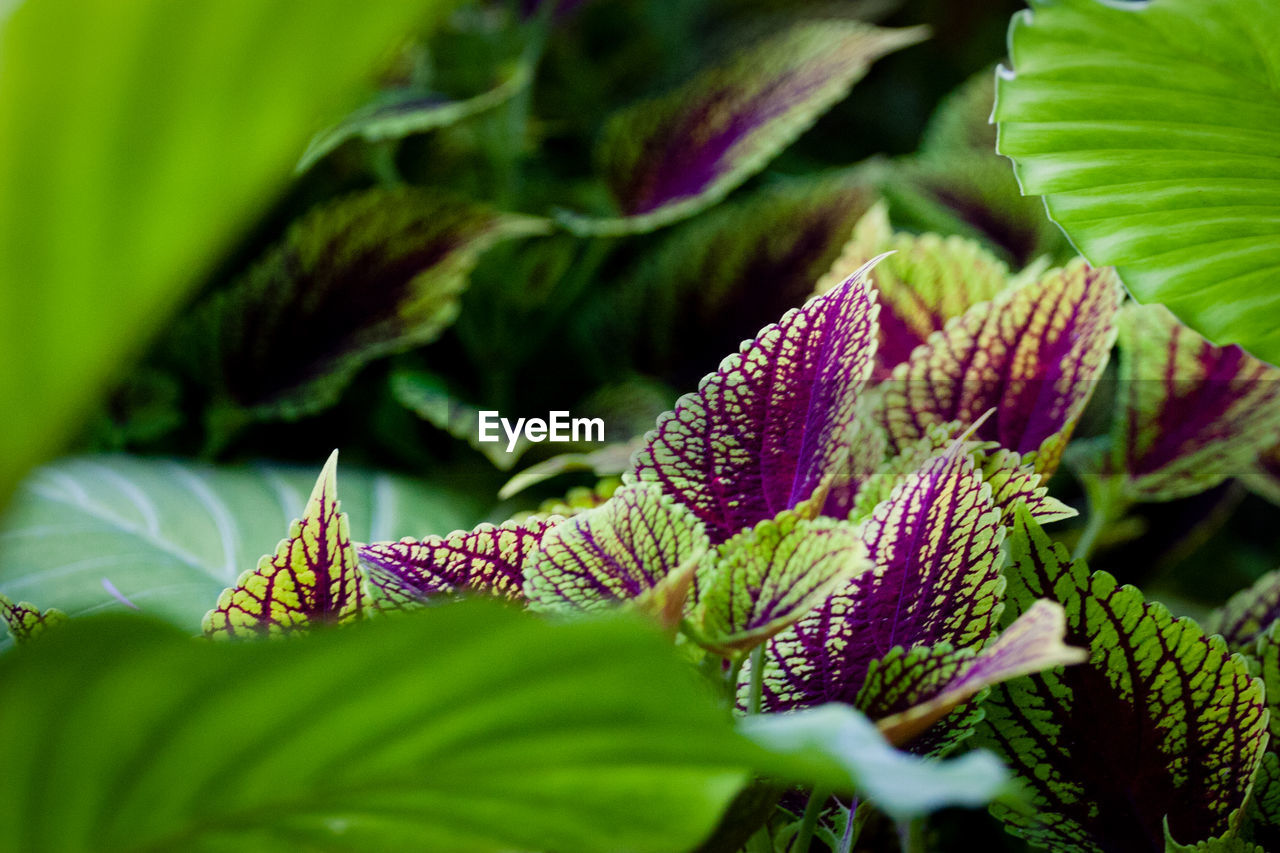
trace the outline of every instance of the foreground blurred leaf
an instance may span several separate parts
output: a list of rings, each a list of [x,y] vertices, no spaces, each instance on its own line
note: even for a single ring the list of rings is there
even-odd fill
[[[703,688],[657,636],[627,621],[553,626],[478,601],[277,643],[207,644],[136,618],[75,621],[0,662],[0,703],[7,720],[0,737],[6,763],[0,807],[9,842],[26,852],[131,849],[253,849],[502,851],[545,849],[666,853],[689,848],[705,837],[756,757]]]
[[[105,456],[67,459],[38,470],[24,483],[0,525],[0,593],[63,609],[73,616],[120,605],[103,585],[104,578],[146,613],[161,616],[194,634],[212,601],[275,544],[304,507],[315,479],[315,470],[262,464],[249,468],[222,468],[165,460]],[[426,488],[401,477],[352,469],[343,472],[343,505],[352,518],[351,538],[360,541],[391,539],[407,530],[447,530],[472,524],[482,510],[458,494],[440,486]]]
[[[371,3],[355,14],[345,0],[190,0],[178,4],[164,0],[31,0],[6,6],[0,31],[0,410],[13,414],[0,432],[0,504],[4,503],[23,472],[62,445],[98,390],[116,375],[120,360],[141,352],[151,332],[269,196],[282,187],[307,136],[344,104],[377,58],[432,10],[438,13],[452,4],[447,0]]]
[[[650,230],[687,217],[713,204],[761,168],[841,98],[878,57],[922,40],[923,29],[883,30],[852,20],[799,20],[730,56],[723,64],[706,71],[671,93],[636,105],[617,114],[608,122],[597,155],[624,218],[596,219],[573,215],[563,217],[568,227],[580,233],[625,233]]]
[[[213,383],[213,415],[247,410],[245,417],[294,418],[331,405],[357,370],[370,360],[433,340],[458,315],[458,297],[480,252],[499,239],[536,233],[545,227],[540,219],[505,214],[451,195],[404,188],[367,190],[310,211],[239,283],[210,297],[175,334],[173,342],[197,379]]]
[[[1280,94],[1275,71],[1280,65],[1280,6],[1271,0],[1151,0],[1145,3],[1111,3],[1094,0],[1031,0],[1032,10],[1016,17],[1009,37],[1013,69],[999,75],[995,116],[1000,126],[999,151],[1013,159],[1024,192],[1045,196],[1048,211],[1093,265],[1115,265],[1127,288],[1142,302],[1164,302],[1181,320],[1218,344],[1237,343],[1266,361],[1280,363],[1280,333],[1273,319],[1280,310],[1280,188]]]
[[[1147,602],[1137,588],[1119,585],[1107,572],[1090,572],[1082,561],[1070,562],[1064,547],[1055,543],[1021,510],[1011,542],[1013,566],[1009,573],[1009,599],[1013,613],[1023,612],[1040,596],[1061,602],[1068,615],[1068,642],[1091,650],[1089,663],[1014,681],[996,688],[986,703],[987,718],[982,736],[1012,763],[1033,799],[1030,813],[1001,809],[996,813],[1019,835],[1050,849],[1068,851],[1164,851],[1166,820],[1174,838],[1191,844],[1236,829],[1261,758],[1267,734],[1263,687],[1220,637],[1207,635],[1190,619],[1173,617],[1163,605]]]

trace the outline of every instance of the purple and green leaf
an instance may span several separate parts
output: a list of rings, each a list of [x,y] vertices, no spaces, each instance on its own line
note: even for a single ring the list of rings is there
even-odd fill
[[[807,519],[792,511],[783,511],[775,519],[766,519],[719,545],[698,572],[698,604],[694,619],[703,645],[726,656],[740,655],[777,634],[808,613],[838,587],[871,568],[859,528],[849,522],[826,518]]]
[[[1124,494],[1130,500],[1157,501],[1189,496],[1251,469],[1259,456],[1280,440],[1280,370],[1252,357],[1236,345],[1217,347],[1178,321],[1163,306],[1130,304],[1121,312],[1119,397],[1112,437],[1111,472],[1124,478]]]
[[[847,19],[799,20],[732,54],[723,64],[710,68],[670,93],[629,107],[609,119],[596,155],[622,217],[599,219],[565,213],[565,226],[581,234],[631,233],[649,230],[686,218],[715,203],[763,167],[851,89],[877,58],[922,40],[923,29],[885,30]]]
[[[66,621],[68,617],[62,611],[55,609],[42,610],[34,604],[24,601],[16,603],[0,593],[0,618],[5,624],[10,634],[17,643],[28,642],[42,635],[45,631]]]
[[[1166,819],[1172,838],[1188,843],[1236,830],[1268,736],[1262,685],[1220,637],[1209,635],[1188,618],[1174,618],[1163,605],[1146,602],[1136,588],[1120,585],[1106,572],[1090,572],[1082,561],[1071,562],[1064,547],[1055,543],[1021,510],[1011,543],[1013,565],[1009,573],[1009,600],[1013,613],[1025,612],[1037,598],[1047,597],[1062,604],[1068,616],[1067,642],[1090,649],[1089,663],[1024,678],[995,687],[986,702],[981,737],[1005,757],[1023,780],[1032,804],[1029,812],[992,807],[1013,833],[1052,850],[1164,852]]]
[[[948,644],[957,648],[982,645],[990,636],[999,613],[1004,582],[999,575],[998,558],[1003,531],[998,510],[972,459],[957,447],[932,459],[905,479],[865,522],[863,534],[874,568],[855,577],[792,627],[769,642],[763,676],[763,706],[768,710],[780,711],[835,701],[853,704],[865,682],[869,668],[896,647]]]
[[[687,592],[693,575],[709,544],[704,525],[695,515],[651,483],[632,483],[622,487],[605,503],[557,524],[548,530],[525,568],[523,589],[531,609],[545,611],[592,611],[661,595],[657,590],[666,582],[679,585]],[[676,612],[686,609],[681,595]]]
[[[1280,442],[1260,453],[1252,466],[1239,476],[1243,484],[1253,492],[1274,504],[1280,505]]]
[[[1207,620],[1205,626],[1207,631],[1222,636],[1231,647],[1240,650],[1250,647],[1280,619],[1280,570],[1274,570],[1262,576],[1252,586],[1233,595],[1224,606],[1214,611]],[[1276,689],[1280,689],[1279,681]]]
[[[1042,474],[1052,473],[1107,361],[1115,334],[1115,320],[1122,292],[1113,270],[1096,270],[1077,260],[974,307],[949,322],[893,371],[892,378],[884,386],[884,417],[891,436],[899,447],[925,435],[929,425],[954,421],[972,423],[993,407],[996,414],[980,426],[975,436],[1020,454]]]
[[[256,568],[242,573],[234,587],[227,588],[219,596],[216,607],[206,614],[203,624],[204,635],[217,639],[255,637],[303,631],[320,624],[346,624],[363,618],[366,595],[364,577],[355,548],[351,541],[348,516],[341,511],[336,489],[337,450],[330,457],[317,480],[302,517],[291,524],[287,538],[280,541],[274,553],[262,557]]]
[[[373,543],[359,547],[359,557],[369,580],[378,606],[388,609],[412,608],[436,599],[465,594],[485,595],[518,600],[523,598],[524,568],[545,533],[559,518],[533,518],[520,522],[509,521],[499,526],[482,524],[469,531],[461,530],[442,536],[434,535],[421,539],[406,538],[396,542]]]
[[[662,490],[690,508],[705,523],[713,545],[812,497],[822,483],[840,486],[830,478],[847,476],[858,399],[873,362],[877,309],[864,267],[836,288],[787,313],[722,362],[719,369],[702,380],[698,391],[682,396],[673,411],[663,415],[635,458],[634,478],[659,483]]]
[[[505,214],[447,194],[402,188],[367,190],[311,210],[242,279],[199,304],[173,337],[176,355],[196,377],[212,383],[213,419],[294,418],[331,405],[357,370],[371,360],[425,343],[437,337],[457,316],[459,296],[480,253],[498,240],[541,232],[547,226],[541,219]]]

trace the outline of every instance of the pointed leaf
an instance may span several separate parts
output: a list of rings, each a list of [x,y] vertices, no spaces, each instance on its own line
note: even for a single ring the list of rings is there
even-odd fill
[[[532,609],[558,611],[591,611],[639,598],[662,584],[670,576],[685,568],[692,569],[707,550],[708,542],[704,526],[691,512],[650,483],[633,483],[622,487],[604,504],[551,527],[525,571],[524,591]]]
[[[1239,344],[1266,361],[1280,364],[1280,336],[1274,319],[1280,309],[1280,293],[1273,285],[1280,273],[1280,99],[1275,70],[1280,64],[1280,6],[1270,0],[1152,0],[1140,4],[1089,0],[1031,0],[1031,10],[1015,17],[1010,34],[1011,69],[998,74],[995,118],[999,122],[1000,152],[1012,158],[1024,192],[1042,195],[1049,213],[1092,264],[1113,266],[1138,301],[1165,303],[1181,320],[1217,344]]]
[[[521,850],[657,853],[691,849],[704,838],[754,765],[771,758],[734,732],[726,715],[656,633],[627,619],[554,626],[488,602],[468,602],[276,643],[203,643],[135,617],[77,619],[19,653],[0,658],[1,749],[7,763],[0,813],[8,847],[32,853],[116,850],[422,850],[476,853]]]
[[[916,738],[957,707],[988,687],[1017,677],[1088,660],[1086,650],[1065,644],[1066,616],[1061,604],[1041,599],[1023,613],[990,644],[976,654],[964,655],[957,651],[950,654],[917,656],[918,649],[893,659],[893,653],[880,661],[868,674],[867,682],[858,698],[858,706],[877,722],[878,727],[892,743],[901,744]]]
[[[1252,586],[1237,593],[1222,607],[1214,611],[1205,623],[1206,630],[1222,636],[1232,648],[1241,649],[1249,647],[1280,618],[1280,570],[1274,570],[1262,576]]]
[[[25,643],[40,636],[47,630],[64,622],[67,618],[66,614],[56,609],[43,610],[27,601],[15,603],[6,596],[0,594],[0,618],[4,621],[13,640],[18,643]]]
[[[977,430],[977,438],[995,440],[1003,447],[1034,460],[1038,472],[1052,473],[1106,363],[1115,334],[1115,317],[1121,295],[1114,273],[1076,262],[973,308],[951,322],[894,371],[885,391],[886,422],[892,437],[900,446],[925,434],[928,425],[956,420],[969,424],[994,406],[996,414]]]
[[[995,808],[1014,833],[1051,849],[1164,851],[1166,817],[1173,837],[1182,840],[1211,838],[1236,828],[1266,741],[1266,714],[1261,682],[1250,677],[1245,661],[1231,654],[1222,638],[1205,634],[1192,620],[1173,617],[1163,605],[1146,602],[1136,588],[1120,585],[1106,572],[1090,572],[1082,562],[1071,563],[1063,546],[1055,544],[1020,510],[1012,545],[1009,599],[1015,612],[1023,612],[1039,596],[1061,602],[1068,615],[1068,642],[1091,650],[1089,663],[996,686],[984,706],[988,715],[980,734],[1010,762],[1029,789],[1032,813]]]
[[[318,624],[346,624],[363,618],[365,602],[364,576],[350,535],[349,522],[338,501],[336,483],[337,450],[333,452],[318,478],[301,519],[293,521],[287,538],[279,542],[274,554],[262,556],[256,569],[242,573],[235,586],[222,591],[215,608],[205,615],[204,635],[219,639],[271,635],[299,631]]]
[[[836,588],[871,567],[859,529],[848,522],[825,518],[806,519],[786,510],[773,519],[765,520],[731,538],[716,549],[706,581],[699,580],[698,625],[710,648],[729,654],[751,649],[781,631],[818,605]]]
[[[864,267],[839,287],[790,312],[722,362],[718,371],[705,377],[696,392],[682,396],[673,411],[662,416],[637,455],[634,476],[640,480],[654,481],[705,521],[713,545],[725,541],[739,531],[810,498],[828,474],[839,474],[846,463],[858,396],[873,364],[876,307]]]
[[[1259,454],[1280,439],[1280,371],[1252,357],[1236,346],[1217,347],[1176,320],[1164,307],[1128,305],[1120,316],[1120,393],[1113,433],[1113,469],[1124,475],[1126,496],[1140,500],[1166,500],[1198,493],[1248,469]]]
[[[285,238],[237,283],[204,301],[174,335],[173,344],[198,380],[211,381],[219,405],[248,411],[253,417],[296,417],[330,405],[358,369],[367,361],[431,341],[455,318],[466,277],[481,252],[496,240],[539,232],[544,226],[539,220],[504,214],[445,194],[400,188],[366,190],[312,210],[292,226]]]
[[[597,154],[624,219],[595,219],[567,214],[565,224],[579,233],[626,233],[656,228],[687,217],[711,205],[756,172],[809,127],[828,108],[843,98],[877,58],[923,39],[923,29],[883,30],[848,19],[800,20],[731,55],[724,63],[705,71],[675,91],[626,109],[609,120]]]
[[[854,702],[865,681],[869,666],[894,648],[947,643],[959,648],[983,644],[992,633],[1003,589],[997,559],[1003,533],[999,513],[971,458],[954,447],[909,476],[874,512],[864,526],[863,539],[869,547],[874,569],[859,575],[769,645],[764,674],[764,707],[775,711],[833,701]]]
[[[512,599],[522,599],[524,566],[545,534],[559,519],[531,519],[521,522],[506,522],[499,526],[484,523],[469,531],[458,530],[443,536],[435,535],[420,539],[405,538],[397,542],[373,543],[359,547],[359,557],[381,607],[404,608],[425,603],[435,597],[469,593],[477,593]]]

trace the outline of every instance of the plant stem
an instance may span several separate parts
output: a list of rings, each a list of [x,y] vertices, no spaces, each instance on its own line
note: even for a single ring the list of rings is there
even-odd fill
[[[826,789],[814,789],[811,793],[806,805],[801,824],[791,847],[791,853],[808,853],[808,852],[822,807],[832,793]]]
[[[1085,479],[1084,484],[1088,498],[1089,514],[1085,528],[1082,532],[1073,552],[1073,559],[1089,559],[1095,549],[1098,540],[1109,524],[1120,519],[1128,509],[1129,503],[1122,493],[1123,479],[1119,477],[1110,477],[1092,476]]]
[[[751,658],[750,689],[748,699],[748,706],[747,713],[751,715],[760,713],[762,704],[763,682],[764,642],[752,649]]]
[[[859,806],[859,798],[855,795],[852,799],[849,808],[848,817],[838,853],[851,853],[860,833],[861,826],[857,824],[856,817]]]
[[[897,824],[901,853],[925,853],[924,840],[925,842],[924,829],[925,825],[922,817],[909,820]]]

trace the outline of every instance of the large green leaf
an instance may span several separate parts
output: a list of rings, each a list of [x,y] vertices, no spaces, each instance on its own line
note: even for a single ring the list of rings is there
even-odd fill
[[[203,643],[135,616],[75,621],[0,661],[0,703],[6,718],[0,741],[7,763],[0,786],[0,818],[9,848],[27,851],[226,850],[650,851],[660,853],[688,849],[706,835],[760,753],[733,732],[729,718],[655,633],[626,620],[557,626],[493,605],[467,603],[283,642]]]
[[[30,0],[6,5],[0,28],[0,409],[8,415],[0,435],[0,502],[29,467],[55,452],[122,359],[140,351],[149,334],[263,203],[282,187],[309,135],[340,112],[369,68],[394,41],[452,0],[367,3],[356,10],[344,0]]]
[[[275,547],[304,509],[315,478],[315,468],[294,468],[262,464],[247,468],[218,468],[175,461],[105,456],[63,460],[38,470],[23,484],[0,524],[0,593],[66,611],[72,616],[121,606],[104,585],[104,579],[138,607],[194,633],[222,591]],[[475,523],[482,509],[442,487],[424,488],[398,476],[344,469],[342,473],[342,505],[351,518],[351,537],[359,542],[393,539],[405,534],[441,533]]]
[[[995,116],[999,123],[999,150],[1014,160],[1024,193],[1043,195],[1049,212],[1093,265],[1115,265],[1124,283],[1140,301],[1162,301],[1182,320],[1217,344],[1237,343],[1267,361],[1280,363],[1280,331],[1274,321],[1280,304],[1280,128],[1280,5],[1271,0],[1152,0],[1143,4],[1094,0],[1031,0],[1032,10],[1015,18],[1009,38],[1013,69],[999,75]]]

